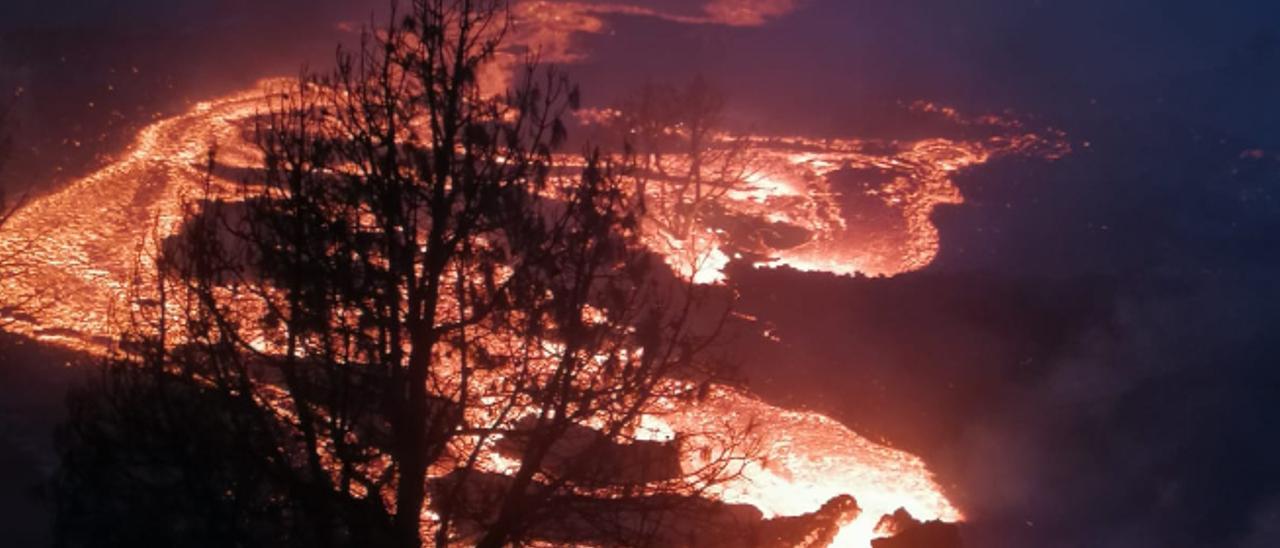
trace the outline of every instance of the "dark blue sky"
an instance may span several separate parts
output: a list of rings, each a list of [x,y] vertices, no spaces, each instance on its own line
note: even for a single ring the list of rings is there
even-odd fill
[[[572,68],[592,102],[612,102],[635,84],[705,74],[730,92],[736,122],[773,132],[882,136],[900,133],[891,114],[896,103],[925,99],[979,113],[1009,110],[1067,131],[1077,151],[1059,162],[1009,158],[975,169],[959,180],[968,203],[937,212],[943,253],[931,268],[893,280],[850,280],[782,272],[743,274],[739,280],[756,293],[744,305],[774,316],[788,346],[749,363],[763,391],[780,400],[805,402],[926,456],[974,519],[969,536],[990,546],[1280,546],[1280,480],[1273,466],[1280,383],[1280,107],[1280,4],[1273,2],[992,0],[911,2],[812,0],[759,28],[682,24],[642,17],[613,17],[609,32],[580,37],[590,59]],[[41,150],[17,172],[46,174],[55,163],[72,172],[93,164],[93,153],[117,147],[154,113],[181,110],[187,102],[273,74],[294,72],[305,59],[319,67],[329,59],[338,21],[359,18],[378,2],[77,0],[49,4],[4,2],[0,9],[0,89],[22,86],[20,131]],[[785,376],[769,371],[771,355],[794,361]],[[78,151],[57,144],[69,134],[94,145]]]

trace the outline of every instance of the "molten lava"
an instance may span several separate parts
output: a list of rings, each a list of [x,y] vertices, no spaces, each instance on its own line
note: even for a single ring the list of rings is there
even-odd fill
[[[235,169],[259,165],[255,149],[244,139],[242,123],[265,109],[266,93],[284,82],[268,80],[255,89],[200,104],[189,113],[147,126],[124,155],[100,170],[28,205],[14,216],[0,241],[0,252],[21,257],[0,280],[0,297],[6,302],[30,302],[29,313],[10,317],[13,329],[38,339],[94,353],[103,351],[132,284],[146,282],[150,272],[139,257],[154,257],[157,243],[178,229],[185,213],[184,204],[204,189],[207,150],[216,143],[219,163]],[[692,244],[667,239],[655,240],[653,247],[678,266],[682,250],[701,249],[709,259],[698,264],[698,282],[720,282],[728,258],[753,244],[761,265],[840,273],[892,274],[925,266],[935,255],[939,242],[928,215],[937,204],[960,202],[961,196],[949,179],[958,171],[998,156],[1044,146],[1048,141],[1033,135],[1014,135],[976,143],[932,139],[886,147],[855,140],[820,142],[802,139],[751,138],[765,165],[726,198],[726,208],[736,216],[803,229],[804,241],[788,246],[743,243],[733,232],[703,226]],[[948,501],[922,462],[912,455],[875,444],[830,419],[814,413],[777,409],[739,392],[722,389],[704,403],[652,418],[651,422],[672,433],[701,428],[723,420],[757,423],[765,446],[764,460],[718,492],[723,500],[754,505],[768,516],[797,515],[812,511],[839,494],[853,494],[864,511],[837,539],[841,545],[867,546],[878,518],[902,507],[920,519],[960,520],[963,516]],[[870,240],[853,227],[836,201],[840,194],[824,178],[838,169],[875,168],[891,175],[888,184],[863,191],[901,216],[900,227]]]
[[[951,179],[959,172],[1005,154],[1061,155],[1067,151],[1059,133],[1040,135],[1025,130],[1015,121],[993,116],[967,120],[951,109],[923,103],[914,108],[941,116],[959,126],[981,126],[996,136],[965,140],[934,138],[915,141],[817,140],[802,137],[720,136],[746,142],[756,154],[743,182],[721,195],[718,213],[678,232],[655,222],[645,242],[677,271],[701,283],[723,283],[727,264],[738,259],[755,265],[842,274],[892,275],[925,267],[938,254],[938,235],[930,217],[936,206],[964,200]],[[10,329],[37,339],[98,355],[127,319],[129,289],[155,281],[147,260],[156,256],[159,242],[179,229],[192,200],[201,196],[207,183],[230,186],[229,171],[262,165],[258,153],[244,136],[245,122],[268,109],[268,93],[289,83],[277,79],[243,92],[201,103],[190,112],[146,126],[124,154],[94,173],[34,201],[15,214],[0,236],[0,256],[19,258],[0,267],[0,303],[23,303],[22,311],[0,310]],[[669,408],[644,419],[656,439],[720,425],[738,429],[754,424],[764,457],[714,494],[727,502],[751,504],[769,517],[802,515],[814,511],[837,495],[852,494],[863,512],[840,531],[834,545],[868,547],[878,519],[902,507],[919,520],[962,520],[920,458],[870,441],[817,413],[779,409],[740,392],[721,387],[700,403]],[[714,0],[689,13],[668,13],[621,3],[532,1],[517,4],[515,15],[520,25],[515,41],[542,52],[546,61],[570,62],[578,58],[570,39],[573,33],[602,33],[604,15],[621,14],[660,18],[680,23],[755,26],[796,8],[797,0]],[[503,87],[510,76],[502,61],[485,79],[487,87]],[[207,181],[208,149],[216,144],[220,169]],[[588,125],[606,122],[612,113],[588,110],[581,121]],[[684,466],[696,468],[700,452],[692,448],[683,455]],[[851,184],[838,175],[863,174]],[[495,454],[493,468],[505,465]]]

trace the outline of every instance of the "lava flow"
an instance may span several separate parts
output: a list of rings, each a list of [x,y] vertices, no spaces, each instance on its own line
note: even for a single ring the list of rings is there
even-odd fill
[[[0,292],[5,303],[26,303],[23,312],[7,311],[11,330],[40,340],[94,353],[101,350],[119,315],[113,313],[124,303],[135,276],[146,276],[140,257],[155,257],[154,243],[174,232],[184,217],[183,202],[199,193],[205,172],[205,160],[213,143],[234,142],[238,137],[235,122],[246,119],[263,108],[263,93],[261,88],[196,105],[189,113],[160,121],[144,128],[123,155],[96,172],[71,183],[49,195],[36,198],[10,218],[0,239],[0,254],[14,259],[5,263]],[[219,159],[234,160],[235,149],[228,149]]]
[[[267,91],[283,84],[275,80],[251,90],[201,104],[188,113],[147,126],[124,155],[106,167],[26,206],[13,217],[0,242],[0,251],[24,258],[0,280],[0,296],[8,302],[33,302],[30,314],[10,316],[11,329],[37,339],[98,354],[113,331],[113,312],[125,302],[130,285],[148,276],[138,257],[153,256],[155,243],[175,231],[183,219],[185,202],[203,189],[208,148],[217,143],[220,163],[245,168],[255,165],[256,153],[241,133],[242,122],[264,110]],[[960,194],[950,183],[950,174],[1001,153],[1014,152],[1042,141],[1032,135],[973,143],[932,139],[879,150],[862,141],[817,142],[801,139],[752,139],[765,161],[744,186],[729,195],[725,206],[736,215],[803,228],[806,240],[795,245],[753,250],[767,258],[760,266],[781,265],[839,273],[895,273],[927,265],[937,247],[936,233],[927,217],[935,204],[959,202]],[[840,545],[867,546],[879,517],[904,507],[919,519],[960,520],[962,513],[950,504],[922,462],[914,456],[870,442],[836,422],[815,413],[782,410],[735,391],[723,390],[706,402],[654,419],[675,432],[730,418],[761,425],[766,449],[762,465],[753,465],[744,477],[721,488],[721,499],[756,506],[768,517],[810,513],[836,495],[853,494],[863,511],[837,538]],[[872,166],[893,174],[888,185],[871,191],[871,195],[901,215],[901,228],[888,240],[899,247],[892,250],[867,244],[834,204],[838,194],[823,178],[832,171],[853,166]],[[746,246],[730,231],[706,229],[712,243],[725,257]],[[718,261],[705,282],[720,279]]]

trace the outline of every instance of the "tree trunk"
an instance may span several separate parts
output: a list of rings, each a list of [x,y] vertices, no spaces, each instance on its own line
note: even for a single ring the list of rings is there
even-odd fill
[[[397,546],[401,548],[421,548],[420,526],[425,496],[426,471],[428,466],[427,425],[431,418],[426,384],[435,336],[433,332],[436,299],[432,297],[438,292],[437,283],[433,280],[428,285],[424,326],[413,330],[407,377],[407,399],[398,411],[400,415],[395,422],[401,425],[399,449],[401,454],[399,459],[400,473],[396,498],[396,512],[394,523]]]

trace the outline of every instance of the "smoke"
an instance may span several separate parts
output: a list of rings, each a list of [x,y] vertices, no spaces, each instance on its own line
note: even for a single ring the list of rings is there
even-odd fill
[[[770,19],[786,15],[799,7],[801,0],[712,0],[703,8],[711,20],[723,24],[738,26],[760,26]]]
[[[1280,497],[1274,497],[1258,507],[1248,518],[1248,532],[1242,536],[1239,546],[1243,548],[1267,548],[1280,545]]]
[[[1247,449],[1264,435],[1250,410],[1262,402],[1246,384],[1259,381],[1257,355],[1267,344],[1237,316],[1258,294],[1256,284],[1247,291],[1216,283],[1161,294],[1118,298],[1106,328],[1091,328],[1079,334],[1076,342],[1024,374],[1030,379],[1001,387],[986,408],[958,424],[961,433],[953,446],[935,453],[966,497],[961,503],[974,521],[970,529],[980,545],[1051,546],[1235,546],[1254,501],[1275,486],[1257,454]],[[1272,287],[1268,296],[1280,296]]]
[[[641,17],[688,25],[718,25],[734,27],[750,27],[761,26],[771,20],[788,14],[800,7],[801,0],[707,0],[696,10],[690,10],[687,2],[673,3],[653,0],[646,2],[608,2],[537,0],[522,0],[514,4],[517,26],[516,43],[533,51],[539,52],[544,60],[557,63],[575,62],[584,59],[587,54],[573,48],[578,34],[598,34],[610,31],[607,19],[614,17]]]

